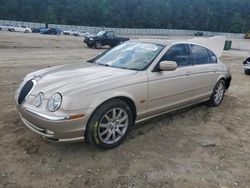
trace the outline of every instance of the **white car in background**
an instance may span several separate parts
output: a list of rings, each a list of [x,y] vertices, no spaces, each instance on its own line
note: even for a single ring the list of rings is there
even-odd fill
[[[68,31],[63,31],[63,34],[66,35],[74,35],[72,34],[78,31],[75,30],[66,30]]]
[[[86,37],[90,36],[90,33],[82,31],[75,31],[73,34],[74,36],[79,37]]]
[[[31,28],[24,26],[12,26],[8,28],[9,31],[14,32],[18,32],[31,33],[32,32]]]
[[[80,37],[86,37],[90,35],[90,33],[82,31],[74,30],[66,30],[68,31],[63,31],[63,34],[66,35],[70,35]]]
[[[0,31],[2,30],[5,31],[3,30],[7,31],[10,27],[14,27],[12,25],[6,24],[4,25],[0,25]]]

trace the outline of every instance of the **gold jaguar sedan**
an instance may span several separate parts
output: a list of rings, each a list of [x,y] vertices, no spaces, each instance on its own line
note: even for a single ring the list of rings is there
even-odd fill
[[[26,76],[16,92],[15,98],[20,116],[24,124],[30,129],[48,140],[61,142],[66,141],[78,141],[85,140],[98,147],[104,149],[114,148],[123,142],[132,126],[137,122],[168,112],[198,103],[206,101],[211,106],[218,106],[222,102],[225,91],[229,88],[231,80],[231,75],[228,68],[222,63],[212,50],[199,44],[185,41],[183,42],[151,40],[136,40],[126,42],[99,55],[93,59],[79,64],[67,65],[50,68],[31,73]]]

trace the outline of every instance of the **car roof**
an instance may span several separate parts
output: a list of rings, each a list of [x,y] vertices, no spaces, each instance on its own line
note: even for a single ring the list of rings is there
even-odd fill
[[[209,49],[208,47],[202,44],[195,42],[188,41],[191,39],[183,40],[176,40],[166,39],[168,40],[162,39],[134,39],[129,41],[142,42],[156,44],[167,46],[173,44],[193,44],[197,45],[202,46]]]
[[[198,44],[196,43],[195,43],[183,40],[179,40],[163,39],[134,39],[130,41],[141,42],[150,43],[163,45],[166,46],[170,45],[171,44],[181,44],[179,43],[186,44]],[[203,45],[199,44],[197,45],[201,45],[201,46]]]
[[[213,42],[206,39],[205,39],[202,41],[190,39],[170,40],[172,39],[147,39],[143,38],[145,39],[133,39],[129,41],[142,42],[156,44],[162,45],[165,46],[173,45],[178,44],[191,44],[198,45],[204,47],[209,50],[211,51],[219,57],[221,57],[223,50],[220,54],[217,49],[217,52],[215,47],[218,46],[217,43],[210,43]],[[193,38],[196,39],[200,39],[200,38]],[[212,40],[217,40],[216,38]],[[207,43],[207,44],[204,43],[208,42]],[[210,39],[212,39],[211,37]]]

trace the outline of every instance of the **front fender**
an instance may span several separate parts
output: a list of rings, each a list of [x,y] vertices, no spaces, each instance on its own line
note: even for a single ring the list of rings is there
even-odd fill
[[[64,110],[77,110],[89,108],[95,108],[97,107],[106,101],[117,97],[126,97],[130,99],[136,104],[136,100],[131,94],[127,92],[113,91],[105,91],[107,92],[103,92],[87,96],[83,97],[82,97],[73,96],[63,97],[63,102],[61,108]]]
[[[136,104],[136,100],[131,94],[127,92],[123,92],[117,91],[113,92],[109,91],[110,92],[105,92],[105,94],[104,95],[100,95],[92,101],[91,102],[89,105],[89,108],[95,108],[99,106],[106,101],[111,99],[114,98],[120,97],[124,97],[128,98],[134,102],[134,104]]]
[[[138,113],[141,113],[147,110],[148,88],[148,82],[144,81],[146,75],[142,74],[140,78],[142,82],[136,83],[138,84],[132,84],[125,86],[99,92],[88,95],[86,95],[86,92],[80,91],[72,93],[68,94],[70,95],[63,96],[63,100],[61,108],[64,110],[77,110],[89,108],[95,108],[97,107],[106,101],[111,99],[114,98],[121,97],[125,97],[129,99],[134,102],[136,108]]]

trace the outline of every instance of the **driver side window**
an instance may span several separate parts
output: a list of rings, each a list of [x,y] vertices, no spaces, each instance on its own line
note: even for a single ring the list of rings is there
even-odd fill
[[[190,59],[188,47],[186,44],[179,44],[172,46],[161,59],[160,61],[174,61],[176,62],[178,67],[181,67],[190,66]]]
[[[107,38],[114,38],[114,36],[113,32],[107,32],[106,35]]]

